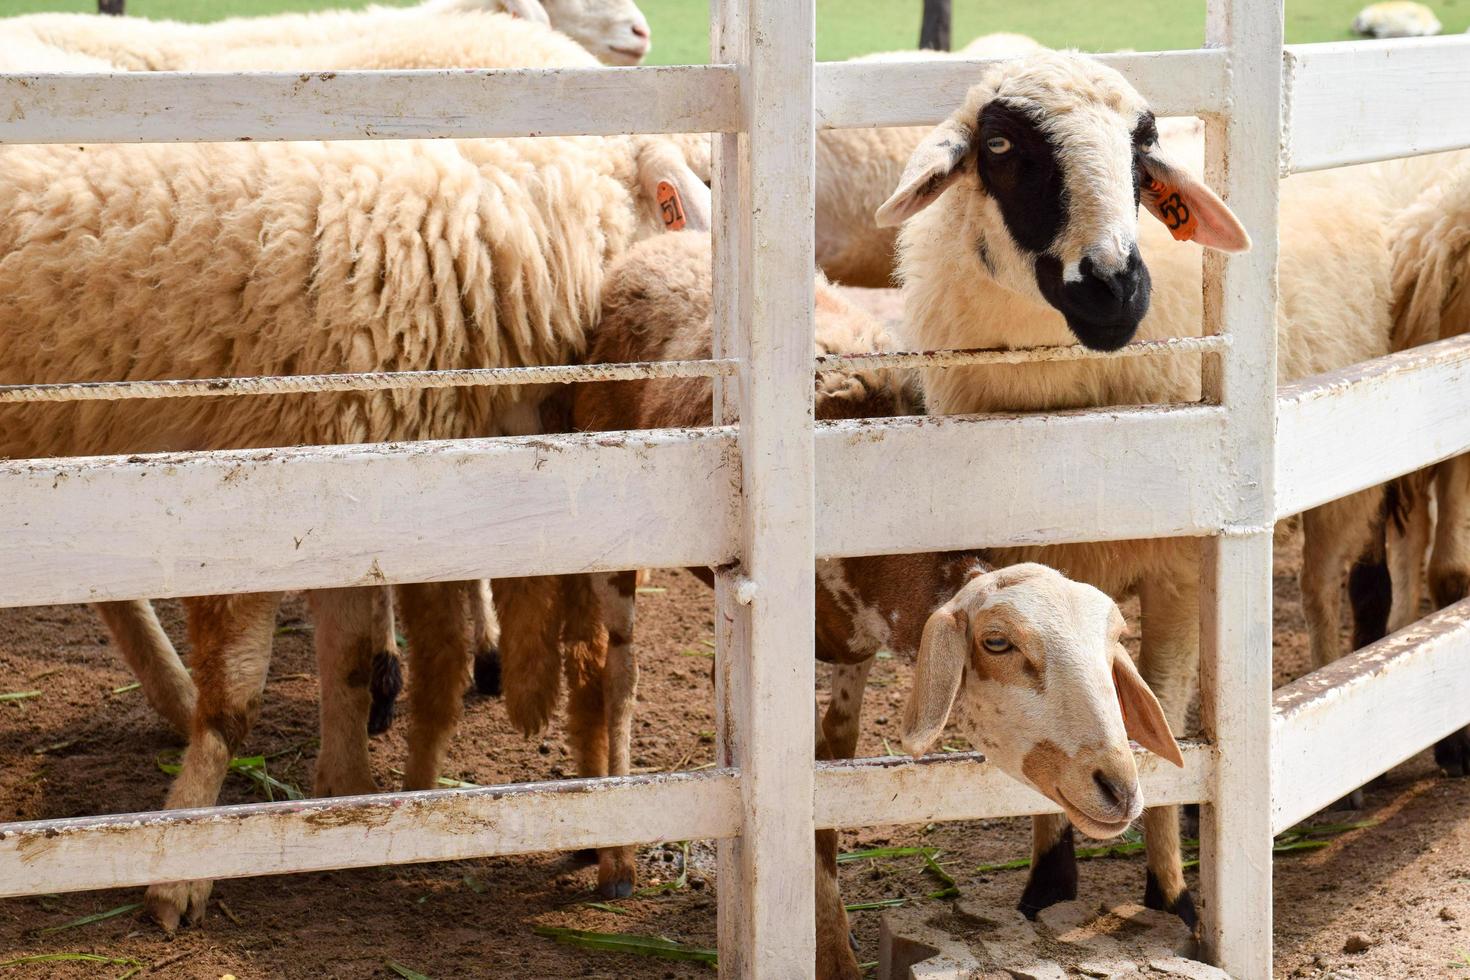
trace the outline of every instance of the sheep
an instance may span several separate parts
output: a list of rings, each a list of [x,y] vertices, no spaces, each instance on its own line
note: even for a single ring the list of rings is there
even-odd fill
[[[1357,14],[1352,23],[1352,31],[1357,34],[1378,39],[1430,36],[1440,34],[1443,25],[1426,5],[1408,0],[1387,0],[1366,6]]]
[[[656,137],[106,146],[16,146],[0,148],[0,323],[0,378],[5,383],[392,370],[565,362],[579,350],[597,311],[603,268],[637,237],[662,225],[648,190],[663,180],[702,187],[670,144]],[[9,406],[0,411],[0,456],[32,456],[366,442],[498,434],[533,394],[488,388],[253,398]],[[189,748],[167,804],[172,808],[213,803],[227,761],[258,711],[277,595],[243,595],[186,599],[198,694]],[[316,788],[322,794],[373,791],[364,722],[374,589],[336,589],[311,593],[322,672],[323,732]],[[462,600],[460,583],[401,586],[404,623],[415,665],[414,714],[407,786],[431,786],[459,711],[467,658],[458,618],[442,613]],[[463,46],[478,34],[477,64],[585,64],[591,55],[540,25],[496,15],[461,16],[448,32]],[[202,914],[209,882],[184,882],[150,887],[147,907],[167,929]],[[364,43],[416,47],[445,32],[442,21]],[[525,729],[539,722],[508,700],[513,719]]]
[[[1076,52],[1046,52],[993,67],[954,114],[926,137],[877,219],[881,225],[907,221],[900,234],[900,270],[905,289],[905,346],[926,349],[1082,344],[1097,349],[1115,349],[1132,339],[1198,335],[1201,329],[1200,246],[1238,252],[1250,241],[1228,208],[1194,176],[1162,155],[1152,114],[1138,93],[1116,72]],[[1282,185],[1278,377],[1299,378],[1378,356],[1388,351],[1387,207],[1363,174],[1327,173],[1292,178]],[[1182,724],[1195,679],[1199,625],[1199,548],[1194,538],[996,549],[997,562],[1041,561],[1117,597],[1136,588],[1143,605],[1142,669],[1174,727]],[[1197,355],[1154,358],[925,371],[925,398],[932,413],[1041,411],[1201,399],[1201,364]],[[1336,659],[1341,569],[1367,545],[1382,495],[1377,487],[1306,512],[1302,586],[1317,664]],[[1162,807],[1145,815],[1149,852],[1146,905],[1175,912],[1191,926],[1197,921],[1179,863],[1177,813]],[[1075,896],[1075,863],[1055,821],[1041,821],[1038,860],[1022,903],[1034,906]],[[1137,224],[1138,197],[1159,222]]]
[[[962,728],[1002,769],[1058,802],[1088,834],[1115,836],[1142,810],[1124,731],[1176,765],[1182,760],[1157,704],[1116,639],[1123,622],[1114,604],[1100,593],[1035,564],[993,571],[977,551],[831,559],[816,563],[816,656],[833,665],[833,696],[815,734],[819,758],[851,758],[855,751],[863,690],[874,656],[882,647],[917,662],[916,680],[904,721],[904,750],[920,756],[940,734],[952,707]],[[709,237],[686,232],[640,242],[610,269],[604,286],[602,314],[588,357],[589,363],[710,357],[711,274]],[[578,731],[605,725],[610,774],[627,773],[638,665],[632,648],[637,572],[630,570],[602,575],[562,577],[562,601],[597,612],[606,634],[605,693],[594,714],[571,704],[569,727]],[[570,424],[580,432],[709,425],[711,384],[706,378],[586,384],[569,393]],[[885,370],[822,370],[815,377],[815,415],[824,420],[881,417],[909,412],[913,393],[903,377]],[[816,839],[819,976],[857,976],[845,915],[836,889],[836,832],[821,831]],[[817,276],[815,346],[819,353],[867,352],[888,347],[886,333]],[[508,661],[552,662],[557,630],[507,622],[502,649]],[[599,887],[608,897],[630,894],[635,880],[631,848],[609,848],[600,856]],[[1033,715],[1005,693],[1007,684],[1029,685],[1045,694]],[[1026,650],[1028,660],[1004,656],[1024,643],[1028,625],[1063,641]],[[533,677],[531,670],[506,669],[507,690]],[[1085,689],[1076,712],[1061,705]],[[586,612],[568,612],[560,621],[574,622]],[[1118,696],[1098,700],[1093,692],[1114,690]],[[690,570],[712,584],[710,569]],[[1102,746],[1094,756],[1080,745]]]
[[[422,21],[425,15],[458,15],[485,12],[503,12],[551,26],[574,39],[606,65],[634,65],[640,63],[651,47],[649,25],[634,0],[426,0],[417,6],[405,8],[370,6],[363,10],[341,10],[256,17],[239,17],[206,24],[82,14],[51,13],[24,15],[0,21],[0,29],[8,38],[31,39],[64,50],[88,55],[121,68],[138,71],[209,69],[214,58],[236,48],[307,46],[367,35]]]
[[[872,217],[895,185],[907,160],[927,132],[929,127],[892,127],[819,131],[815,145],[816,187],[816,264],[829,279],[848,285],[878,288],[892,286],[897,229],[877,227]],[[958,52],[914,51],[886,52],[855,58],[854,62],[879,62],[901,60],[980,59],[1008,58],[1028,54],[1040,48],[1039,43],[1021,34],[998,33],[979,36]]]
[[[1415,162],[1420,168],[1437,166],[1450,172],[1429,184],[1416,201],[1401,210],[1391,223],[1393,346],[1398,351],[1470,331],[1470,186],[1470,158],[1461,152]],[[1434,608],[1441,609],[1470,595],[1470,458],[1462,455],[1395,480],[1391,518],[1387,523],[1386,558],[1390,573],[1377,579],[1382,586],[1391,583],[1391,600],[1366,590],[1353,590],[1354,612],[1390,605],[1386,631],[1397,631],[1417,619],[1425,577],[1425,556],[1428,551],[1428,593]],[[1470,730],[1460,730],[1435,745],[1435,761],[1448,775],[1470,776]],[[1430,515],[1431,495],[1438,513]]]

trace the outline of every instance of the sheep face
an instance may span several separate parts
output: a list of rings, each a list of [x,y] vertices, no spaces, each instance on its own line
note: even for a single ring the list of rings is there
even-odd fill
[[[541,0],[553,27],[575,40],[605,64],[627,66],[639,64],[651,49],[651,34],[647,19],[633,0]]]
[[[1027,563],[976,575],[926,622],[915,673],[914,686],[903,718],[903,746],[919,756],[939,737],[951,712],[964,734],[1004,771],[1055,801],[1082,832],[1101,839],[1118,835],[1139,815],[1144,805],[1128,737],[1179,766],[1183,759],[1155,698],[1137,672],[1119,640],[1125,623],[1113,600],[1097,589],[1071,580],[1044,566]]]
[[[963,223],[970,261],[1004,287],[1058,309],[1080,342],[1093,349],[1112,350],[1130,341],[1149,308],[1150,276],[1138,249],[1138,207],[1141,202],[1179,238],[1227,251],[1244,250],[1250,242],[1232,213],[1205,185],[1161,155],[1154,118],[1145,101],[1117,72],[1075,52],[1046,52],[994,66],[980,84],[972,88],[963,107],[926,137],[910,159],[896,192],[876,213],[879,226],[895,225],[927,207],[953,186],[962,199],[951,205],[954,219]]]

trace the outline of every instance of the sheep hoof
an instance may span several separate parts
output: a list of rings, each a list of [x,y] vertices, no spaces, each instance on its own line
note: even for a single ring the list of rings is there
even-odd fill
[[[1018,909],[1029,919],[1035,920],[1041,910],[1061,902],[1076,899],[1078,890],[1078,875],[1075,853],[1073,828],[1068,826],[1056,842],[1033,863]]]
[[[502,693],[500,655],[498,649],[492,646],[485,650],[477,653],[474,658],[474,667],[473,671],[475,688],[481,695],[497,697]]]
[[[1461,729],[1437,743],[1434,749],[1434,757],[1438,766],[1450,777],[1459,777],[1470,776],[1470,733],[1465,729]]]
[[[604,898],[613,899],[627,898],[632,894],[636,878],[635,849],[629,846],[603,848],[599,853],[598,882],[598,891]]]
[[[371,702],[368,723],[368,735],[376,736],[388,731],[392,724],[396,713],[396,702],[403,685],[401,664],[396,652],[381,651],[374,655],[370,685]]]
[[[1153,871],[1147,871],[1144,907],[1158,911],[1163,911],[1177,915],[1193,934],[1198,929],[1198,915],[1191,895],[1187,888],[1181,890],[1178,895],[1171,900],[1166,898]]]
[[[203,880],[162,883],[150,886],[145,894],[144,905],[145,913],[159,924],[167,934],[172,935],[180,925],[197,925],[203,920],[212,881]]]

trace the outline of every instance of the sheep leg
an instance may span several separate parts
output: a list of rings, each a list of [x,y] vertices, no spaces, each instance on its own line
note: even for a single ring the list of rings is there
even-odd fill
[[[376,793],[368,744],[368,719],[374,709],[369,683],[376,675],[375,662],[381,651],[376,651],[383,598],[392,599],[387,588],[318,590],[307,594],[315,627],[316,649],[321,692],[319,702],[321,743],[315,777],[315,795],[322,796]]]
[[[1462,455],[1440,464],[1435,476],[1437,510],[1433,550],[1430,557],[1428,578],[1430,594],[1436,609],[1442,609],[1463,599],[1470,591],[1470,456]],[[1450,776],[1470,776],[1470,729],[1460,729],[1437,743],[1434,752],[1436,763]]]
[[[94,607],[109,630],[124,660],[138,681],[149,704],[183,736],[189,735],[195,709],[196,695],[194,684],[158,620],[151,603],[147,600],[95,603]]]
[[[463,692],[468,682],[469,657],[463,619],[466,582],[398,585],[401,612],[409,648],[411,684],[409,690],[410,713],[409,752],[405,768],[404,787],[409,790],[430,789],[436,784],[451,737],[462,715]]]
[[[1197,678],[1200,627],[1198,550],[1180,575],[1172,572],[1145,579],[1139,588],[1142,625],[1142,652],[1139,671],[1154,692],[1173,732],[1182,733]],[[1148,867],[1144,903],[1148,908],[1175,913],[1193,931],[1199,922],[1192,898],[1184,883],[1177,805],[1145,809],[1144,824]]]
[[[368,735],[379,735],[391,728],[396,712],[396,703],[402,689],[402,671],[398,650],[394,616],[392,590],[388,586],[374,589],[372,616],[372,636],[376,638],[369,687],[371,702],[367,720]]]
[[[820,980],[857,980],[861,974],[856,955],[856,945],[841,896],[837,860],[839,841],[836,829],[816,830],[814,837],[815,861],[814,895],[816,952],[816,977]],[[815,758],[822,761],[837,758],[824,733],[825,724],[817,722],[815,734]]]
[[[259,712],[269,660],[279,593],[194,598],[186,600],[198,693],[190,742],[183,757],[181,770],[171,786],[165,806],[170,809],[215,805],[231,759],[243,742]],[[148,913],[170,934],[184,921],[193,924],[202,920],[212,881],[202,880],[161,883],[149,886],[143,902]]]
[[[475,689],[480,693],[489,696],[499,696],[501,692],[501,663],[498,643],[500,631],[494,608],[489,580],[477,580],[471,584],[469,600],[472,626],[472,642],[474,661],[473,673]]]
[[[1430,531],[1430,512],[1427,488],[1407,503],[1407,511],[1402,518],[1402,524],[1393,520],[1387,521],[1385,546],[1394,594],[1388,627],[1390,633],[1403,629],[1419,618],[1425,570],[1425,557],[1429,547]]]
[[[862,705],[868,676],[875,661],[874,656],[855,664],[835,663],[832,668],[831,693],[826,711],[822,717],[822,730],[831,753],[830,758],[849,759],[854,757],[859,734]]]
[[[1299,581],[1314,665],[1318,669],[1342,657],[1341,628],[1341,602],[1343,571],[1348,562],[1376,551],[1372,546],[1372,530],[1382,519],[1382,493],[1376,488],[1333,501],[1303,513],[1303,555]],[[1375,621],[1371,626],[1378,636],[1364,636],[1371,641],[1381,638],[1387,622],[1387,607],[1392,599],[1384,581],[1370,590],[1381,593],[1371,605],[1381,605],[1383,609],[1365,609]],[[1365,565],[1356,573],[1358,590],[1370,591],[1363,579],[1373,577],[1375,565]],[[1388,572],[1385,565],[1382,570],[1385,580]],[[1366,619],[1361,627],[1368,628],[1370,624]],[[1366,606],[1359,596],[1359,606]]]
[[[607,773],[614,776],[628,775],[631,764],[631,735],[639,670],[633,641],[635,622],[637,572],[630,570],[592,577],[591,585],[601,621],[606,627],[605,697],[603,727],[608,755]],[[619,846],[600,849],[598,856],[598,889],[604,897],[621,898],[631,894],[636,882],[636,847]]]
[[[1017,909],[1033,921],[1041,910],[1055,904],[1077,898],[1078,871],[1075,853],[1073,828],[1063,814],[1044,814],[1033,817],[1033,842],[1031,863],[1027,882]]]

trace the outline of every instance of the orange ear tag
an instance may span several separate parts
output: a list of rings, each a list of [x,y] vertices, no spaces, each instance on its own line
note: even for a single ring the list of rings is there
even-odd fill
[[[686,221],[685,213],[678,190],[670,181],[659,181],[656,190],[656,196],[662,220],[667,230],[674,231],[681,230],[685,227]]]
[[[1192,240],[1195,236],[1198,225],[1198,219],[1177,189],[1158,180],[1150,175],[1147,188],[1155,203],[1154,210],[1176,240],[1183,241]]]

